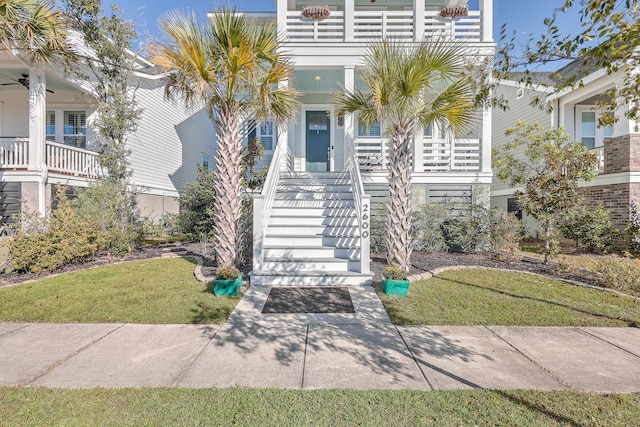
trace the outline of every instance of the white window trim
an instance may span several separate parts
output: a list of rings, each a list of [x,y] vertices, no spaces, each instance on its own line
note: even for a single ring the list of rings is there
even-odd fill
[[[575,111],[575,126],[576,132],[575,138],[578,142],[582,142],[582,112],[590,112],[595,113],[595,138],[593,150],[604,146],[605,134],[605,127],[600,126],[599,128],[597,124],[600,116],[603,112],[594,108],[590,106],[576,106]],[[591,137],[590,135],[586,137]]]

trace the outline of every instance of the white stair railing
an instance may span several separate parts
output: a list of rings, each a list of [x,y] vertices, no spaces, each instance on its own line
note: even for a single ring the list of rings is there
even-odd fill
[[[370,195],[365,194],[364,188],[360,172],[359,164],[354,147],[354,142],[352,138],[348,138],[345,142],[345,169],[349,174],[351,179],[351,183],[360,234],[360,273],[370,273],[370,244],[371,204]]]
[[[278,184],[282,170],[288,170],[288,163],[290,160],[290,153],[286,132],[278,135],[277,142],[266,178],[261,193],[253,195],[253,272],[263,272],[263,267],[264,253],[263,248],[269,219]]]

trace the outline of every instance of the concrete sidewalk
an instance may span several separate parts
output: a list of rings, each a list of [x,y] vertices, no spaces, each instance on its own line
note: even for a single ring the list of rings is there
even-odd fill
[[[225,325],[50,324],[0,324],[0,385],[62,387],[233,387],[408,389],[455,389],[466,388],[568,390],[585,390],[597,392],[640,392],[640,328],[527,327],[394,327],[371,287],[350,288],[356,314],[312,315],[261,315],[260,310],[268,293],[268,288],[252,287]]]

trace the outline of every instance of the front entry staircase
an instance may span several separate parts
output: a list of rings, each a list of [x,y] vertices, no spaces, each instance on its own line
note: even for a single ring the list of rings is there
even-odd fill
[[[357,202],[354,198],[352,182],[349,172],[282,172],[279,175],[270,208],[263,218],[262,230],[253,230],[258,242],[254,236],[254,245],[259,244],[259,261],[255,262],[256,255],[254,251],[254,270],[251,274],[251,285],[307,286],[370,285],[372,276],[368,267],[368,253],[364,255],[367,262],[362,262],[361,228],[359,224]]]

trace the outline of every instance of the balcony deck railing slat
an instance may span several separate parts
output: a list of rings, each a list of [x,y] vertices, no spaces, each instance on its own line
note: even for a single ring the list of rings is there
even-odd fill
[[[357,42],[367,42],[382,38],[398,40],[414,40],[414,11],[361,11],[355,10],[353,17],[353,39]],[[347,37],[345,30],[345,15],[343,11],[332,11],[328,18],[321,20],[306,19],[302,16],[300,11],[288,11],[286,24],[288,40],[294,42],[344,42]],[[435,11],[425,11],[424,37],[451,37],[455,40],[481,41],[481,12],[472,10],[467,17],[443,18]]]

